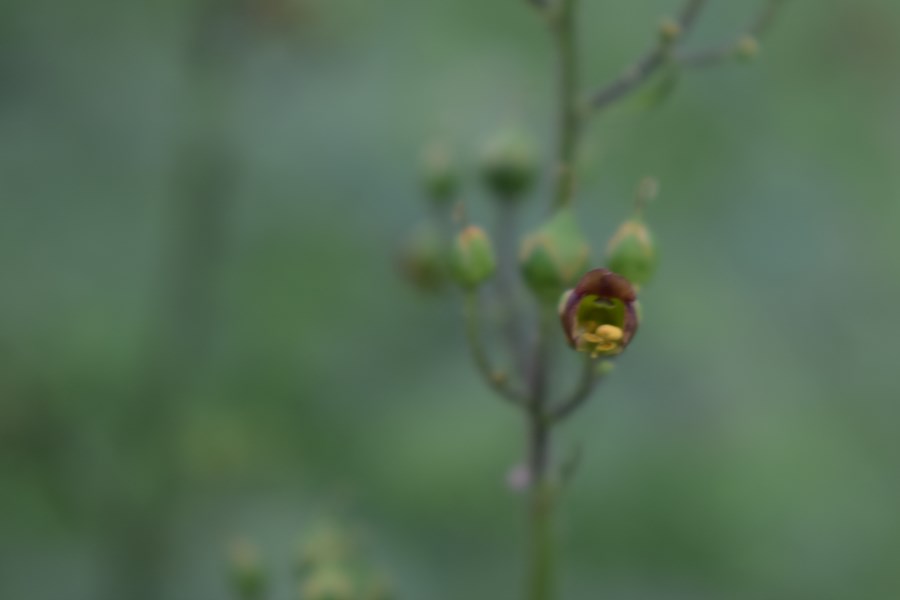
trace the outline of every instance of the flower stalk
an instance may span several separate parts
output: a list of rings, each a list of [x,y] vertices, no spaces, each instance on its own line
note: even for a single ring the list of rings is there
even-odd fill
[[[662,22],[652,46],[616,78],[582,96],[577,38],[577,0],[525,0],[547,23],[556,53],[557,80],[556,149],[550,166],[551,186],[544,223],[521,241],[517,274],[513,258],[519,211],[537,181],[536,153],[520,134],[496,139],[482,158],[481,181],[497,204],[497,258],[488,232],[471,225],[462,228],[448,255],[451,273],[463,291],[466,337],[476,368],[489,387],[523,414],[527,431],[527,504],[528,538],[524,596],[525,600],[555,600],[557,574],[554,522],[562,487],[571,476],[575,462],[553,464],[554,428],[581,409],[635,336],[641,318],[636,293],[652,277],[657,265],[657,251],[644,215],[647,202],[657,194],[656,180],[646,178],[639,188],[634,214],[620,226],[607,248],[607,268],[590,268],[590,237],[574,212],[579,142],[590,119],[654,81],[659,74],[675,77],[689,67],[714,65],[732,59],[751,59],[758,51],[758,41],[787,0],[762,0],[762,9],[743,32],[722,47],[683,49],[709,0],[684,0],[679,11]],[[497,367],[484,340],[485,326],[481,313],[482,294],[493,291],[511,365],[506,371]],[[555,348],[563,338],[582,358],[581,372],[570,391],[557,397],[550,384]],[[445,162],[433,160],[429,191],[440,200],[456,201],[459,179],[436,178]],[[530,320],[519,292],[526,288],[531,292],[537,317]]]

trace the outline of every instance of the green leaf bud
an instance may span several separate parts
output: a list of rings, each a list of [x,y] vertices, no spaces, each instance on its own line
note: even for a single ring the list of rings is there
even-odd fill
[[[416,287],[424,292],[434,292],[440,290],[447,278],[445,241],[435,225],[429,222],[423,222],[416,227],[398,253],[397,264],[403,275]]]
[[[574,284],[587,268],[589,259],[590,248],[578,225],[571,209],[563,209],[558,211],[542,226],[523,241],[520,252],[520,264],[525,281],[535,294],[549,302],[554,302],[564,290]]]
[[[657,252],[650,232],[640,217],[633,217],[622,224],[610,240],[607,249],[607,266],[613,271],[623,276],[636,286],[644,285],[649,281],[655,270],[657,262]]]
[[[532,140],[520,132],[512,131],[503,134],[490,141],[485,148],[482,158],[480,171],[485,184],[495,197],[503,201],[517,201],[532,188],[537,176],[537,160],[535,146]]]
[[[428,197],[437,204],[448,204],[456,198],[460,185],[460,175],[456,164],[448,147],[439,143],[433,143],[426,148],[423,154],[423,184]]]
[[[494,251],[490,240],[484,230],[474,225],[469,225],[458,234],[451,251],[451,266],[454,277],[463,288],[470,290],[476,288],[490,278],[496,270],[496,261]]]

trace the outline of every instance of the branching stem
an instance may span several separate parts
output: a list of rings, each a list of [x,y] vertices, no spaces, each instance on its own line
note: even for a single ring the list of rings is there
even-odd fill
[[[675,59],[680,66],[687,67],[706,67],[715,66],[733,58],[738,51],[742,40],[749,38],[756,41],[766,34],[774,23],[780,9],[786,4],[788,0],[769,0],[763,4],[760,11],[743,32],[736,36],[734,40],[723,45],[716,47],[693,51],[687,51],[676,54]]]
[[[547,418],[551,424],[555,424],[563,420],[573,413],[587,401],[598,383],[602,377],[597,371],[598,361],[585,354],[582,372],[577,387],[562,401],[548,410]]]
[[[644,83],[665,63],[671,52],[674,41],[660,36],[654,47],[635,63],[629,67],[618,77],[603,87],[593,95],[590,101],[590,108],[596,111],[604,109],[636,90]],[[690,32],[706,5],[706,0],[687,0],[675,22],[679,31],[677,36],[679,40],[685,39]]]
[[[513,404],[519,406],[524,406],[528,401],[528,397],[514,386],[507,374],[495,369],[492,365],[482,338],[479,310],[479,301],[477,291],[466,292],[464,306],[464,313],[466,328],[466,334],[470,352],[474,359],[477,369],[487,384],[502,397]]]

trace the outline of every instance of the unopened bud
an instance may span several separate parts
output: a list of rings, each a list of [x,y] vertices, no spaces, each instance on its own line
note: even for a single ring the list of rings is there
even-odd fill
[[[433,224],[425,222],[416,227],[409,238],[399,252],[397,260],[399,268],[404,276],[419,289],[425,292],[433,292],[439,290],[446,280],[446,258],[445,243],[437,229]]]
[[[555,301],[563,290],[573,285],[588,267],[590,248],[577,223],[573,212],[567,208],[559,211],[543,226],[524,240],[520,254],[521,268],[526,282],[535,294],[551,302]]]
[[[595,371],[596,375],[601,377],[605,376],[609,374],[615,370],[615,363],[610,360],[602,360],[595,366]]]
[[[434,143],[426,148],[423,155],[423,183],[428,197],[436,203],[445,204],[453,201],[457,194],[460,184],[459,172],[449,149],[444,144]]]
[[[534,143],[521,132],[508,132],[487,143],[481,163],[481,174],[488,189],[499,199],[505,201],[516,201],[529,191],[535,182],[537,171],[537,161]]]
[[[649,281],[655,270],[657,262],[657,253],[651,234],[643,222],[638,216],[624,222],[610,240],[607,249],[607,266],[614,272],[623,276],[636,286],[644,285]]]
[[[749,62],[756,58],[760,50],[759,43],[756,38],[750,35],[744,35],[737,43],[735,47],[735,53],[738,59]]]
[[[458,234],[451,251],[451,262],[452,272],[456,280],[464,289],[473,290],[490,278],[496,270],[496,260],[491,242],[484,230],[474,225],[469,225]]]
[[[666,18],[661,23],[659,27],[659,35],[663,43],[670,44],[677,40],[680,36],[682,32],[682,29],[679,23],[675,20],[671,18]]]

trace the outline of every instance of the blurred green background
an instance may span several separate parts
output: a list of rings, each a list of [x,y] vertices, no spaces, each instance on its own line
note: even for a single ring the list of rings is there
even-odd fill
[[[4,0],[0,13],[0,598],[33,600],[229,598],[225,547],[238,536],[258,543],[279,598],[296,597],[289,570],[297,542],[320,519],[336,516],[350,523],[403,599],[518,598],[523,539],[521,500],[504,487],[506,472],[522,455],[522,422],[479,384],[464,350],[457,301],[421,297],[402,283],[392,263],[399,241],[426,212],[418,186],[418,154],[425,141],[443,136],[471,166],[485,137],[507,124],[524,127],[550,147],[553,103],[552,48],[541,23],[521,2],[465,0],[272,0],[147,2]],[[659,176],[663,192],[649,214],[663,252],[659,277],[643,291],[644,327],[611,380],[559,438],[560,453],[583,442],[586,456],[562,511],[565,599],[891,599],[900,597],[900,310],[900,4],[886,0],[798,0],[789,6],[754,64],[691,72],[668,103],[649,111],[637,100],[622,104],[593,125],[584,146],[586,167],[577,206],[597,254],[628,211],[633,186],[647,172]],[[648,46],[658,21],[679,3],[584,0],[581,20],[585,81],[601,84]],[[692,40],[698,46],[731,38],[758,3],[713,2]],[[465,194],[476,217],[488,214],[471,177]],[[529,214],[532,224],[541,212],[539,194]]]

